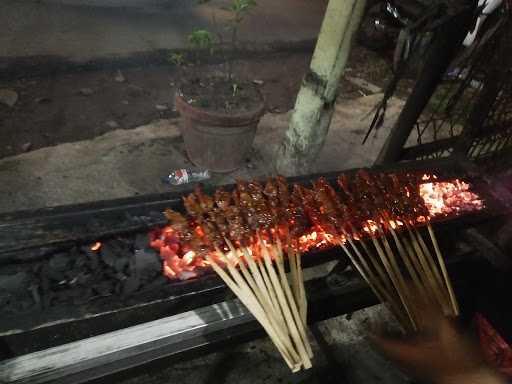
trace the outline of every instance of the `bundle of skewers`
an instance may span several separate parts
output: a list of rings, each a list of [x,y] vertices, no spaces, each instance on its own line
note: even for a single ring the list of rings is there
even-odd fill
[[[265,183],[239,181],[233,191],[218,189],[212,197],[198,188],[184,199],[186,215],[170,210],[165,211],[171,227],[179,239],[184,257],[205,259],[261,324],[293,372],[311,366],[312,351],[307,334],[307,302],[301,263],[301,239],[313,231],[327,241],[341,247],[355,268],[369,285],[375,294],[389,309],[406,330],[415,330],[417,321],[412,310],[412,296],[408,287],[411,283],[421,295],[438,303],[440,308],[446,315],[457,316],[458,306],[435,234],[430,223],[429,213],[419,193],[420,174],[372,174],[361,170],[353,176],[341,175],[334,187],[323,178],[316,180],[310,188],[296,183],[290,188],[285,178],[279,177],[270,179]],[[421,225],[424,229],[423,233],[417,227]]]

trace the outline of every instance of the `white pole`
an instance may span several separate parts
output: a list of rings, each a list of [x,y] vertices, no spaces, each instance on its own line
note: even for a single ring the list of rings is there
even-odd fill
[[[285,137],[278,150],[276,158],[276,167],[279,173],[289,175],[307,173],[311,163],[315,160],[323,145],[327,134],[334,109],[339,82],[346,64],[354,35],[357,30],[365,8],[365,0],[330,0],[324,18],[308,73],[304,77],[302,86],[297,97],[293,114]]]

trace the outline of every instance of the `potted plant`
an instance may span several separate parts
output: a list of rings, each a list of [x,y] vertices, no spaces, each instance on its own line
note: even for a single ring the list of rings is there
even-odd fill
[[[217,34],[217,42],[224,55],[225,63],[223,76],[202,76],[196,73],[184,75],[175,97],[175,105],[182,118],[180,128],[190,160],[196,165],[217,172],[228,172],[239,168],[251,150],[258,123],[264,112],[264,103],[262,95],[252,82],[242,79],[236,79],[233,73],[233,54],[237,48],[239,27],[247,13],[255,4],[254,0],[233,0],[229,8],[232,15],[228,28],[231,36],[227,48],[224,44],[222,34]],[[199,60],[201,54],[212,54],[215,45],[213,36],[208,30],[195,30],[189,36],[189,42],[194,49],[195,61]]]

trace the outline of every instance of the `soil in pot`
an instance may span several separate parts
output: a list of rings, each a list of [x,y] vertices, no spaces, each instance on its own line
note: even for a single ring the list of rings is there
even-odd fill
[[[261,94],[254,84],[247,82],[240,82],[235,79],[231,80],[224,78],[213,77],[203,78],[193,77],[183,81],[180,88],[181,94],[188,104],[192,106],[212,113],[232,115],[243,114],[254,111],[260,107],[263,102],[263,99]]]
[[[246,82],[240,82],[223,78],[192,78],[183,82],[176,97],[176,106],[183,120],[180,127],[185,143],[186,150],[191,161],[198,166],[209,169],[215,172],[229,172],[239,168],[250,155],[258,122],[264,111],[264,102],[260,92],[253,84]]]

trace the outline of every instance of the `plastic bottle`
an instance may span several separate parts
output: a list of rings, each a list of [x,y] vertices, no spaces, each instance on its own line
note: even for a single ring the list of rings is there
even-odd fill
[[[211,176],[209,170],[199,170],[181,169],[172,171],[168,176],[163,177],[163,182],[176,186],[194,182],[197,182],[209,179]]]

